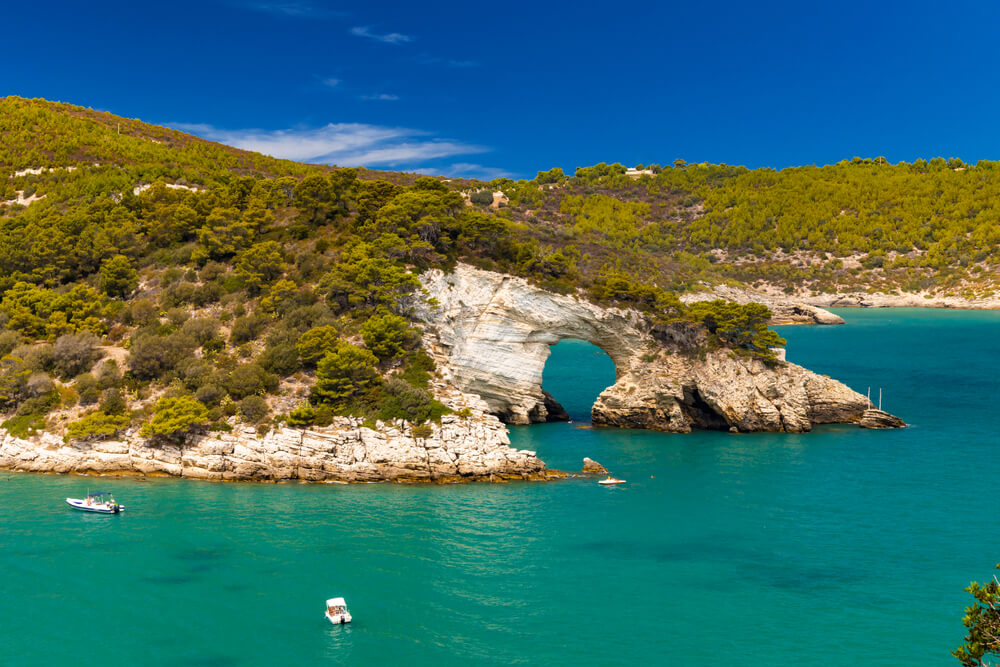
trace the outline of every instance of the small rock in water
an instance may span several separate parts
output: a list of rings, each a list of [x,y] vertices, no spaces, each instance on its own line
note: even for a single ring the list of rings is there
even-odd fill
[[[901,419],[891,414],[875,408],[871,408],[864,411],[858,424],[863,428],[879,429],[894,428],[898,428],[906,426],[905,422]]]
[[[583,467],[582,472],[585,474],[605,474],[608,472],[606,468],[597,462],[587,457],[583,458]]]

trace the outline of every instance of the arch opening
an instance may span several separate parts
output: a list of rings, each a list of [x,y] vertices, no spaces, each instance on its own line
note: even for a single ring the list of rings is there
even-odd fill
[[[543,369],[542,388],[548,413],[547,421],[565,421],[570,420],[587,422],[591,421],[591,411],[598,396],[616,382],[616,366],[610,355],[600,347],[588,341],[574,338],[566,338],[550,346],[550,353]]]

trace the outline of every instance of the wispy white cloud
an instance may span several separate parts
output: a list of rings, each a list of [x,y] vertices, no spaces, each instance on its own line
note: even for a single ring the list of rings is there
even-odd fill
[[[380,93],[382,94],[365,95],[361,95],[360,99],[364,100],[375,101],[397,101],[401,98],[397,95],[393,94]]]
[[[320,80],[323,85],[333,88],[338,86],[342,82],[339,78],[328,77],[330,78],[321,78]]]
[[[391,44],[399,44],[411,42],[414,38],[411,36],[395,32],[383,34],[373,33],[370,26],[358,26],[350,28],[350,33],[356,36],[371,39],[379,42]]]
[[[310,2],[304,1],[289,0],[284,2],[252,1],[248,2],[235,2],[236,6],[249,10],[280,16],[295,18],[320,19],[341,17],[348,16],[346,12],[334,10],[318,6]]]
[[[428,175],[439,176],[445,176],[453,178],[465,178],[489,181],[496,178],[511,177],[516,177],[516,174],[502,168],[490,167],[472,163],[455,163],[450,165],[438,167],[415,167],[412,171]]]
[[[270,131],[257,129],[239,130],[226,130],[203,124],[170,123],[172,127],[239,148],[299,161],[334,164],[343,166],[396,167],[425,163],[432,160],[489,152],[488,147],[433,137],[429,133],[414,129],[353,123],[336,123],[317,128],[302,128]]]

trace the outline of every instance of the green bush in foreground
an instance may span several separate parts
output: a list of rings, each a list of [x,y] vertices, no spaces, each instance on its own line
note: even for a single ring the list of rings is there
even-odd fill
[[[107,414],[102,411],[96,411],[86,415],[78,421],[72,423],[67,427],[66,440],[71,441],[82,440],[95,437],[112,436],[127,427],[130,421],[130,416],[126,414]]]
[[[160,399],[156,405],[153,419],[143,427],[141,432],[144,437],[180,438],[196,428],[207,425],[209,421],[208,410],[206,406],[199,401],[189,396],[167,397]]]
[[[3,422],[0,426],[7,431],[10,435],[21,438],[30,437],[45,429],[46,420],[44,415],[34,414],[22,415],[13,417]]]
[[[974,581],[965,590],[975,598],[975,603],[967,608],[963,623],[968,630],[963,646],[953,651],[953,655],[966,667],[979,667],[989,664],[983,660],[986,655],[1000,655],[1000,584],[996,578],[982,585]]]
[[[344,342],[339,342],[336,347],[321,359],[317,368],[317,381],[313,389],[313,402],[329,404],[335,408],[346,404],[379,384],[381,379],[375,367],[378,360],[369,350]]]

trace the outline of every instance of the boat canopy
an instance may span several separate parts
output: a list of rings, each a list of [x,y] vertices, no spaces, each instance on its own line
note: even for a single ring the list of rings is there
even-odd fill
[[[95,492],[93,493],[89,493],[87,497],[94,497],[106,495],[110,495],[110,492]]]
[[[327,600],[327,607],[335,607],[337,606],[346,607],[346,600],[342,597],[332,598]]]

